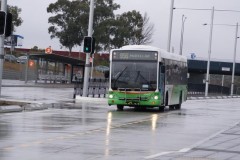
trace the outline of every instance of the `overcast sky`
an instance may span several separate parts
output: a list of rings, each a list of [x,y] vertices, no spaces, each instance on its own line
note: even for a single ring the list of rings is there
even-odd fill
[[[210,23],[211,17],[211,11],[201,11],[180,9],[182,8],[210,9],[214,6],[218,10],[240,10],[240,0],[175,0],[175,7],[179,9],[174,10],[174,14],[172,36],[172,46],[175,52],[179,53],[182,17],[183,13],[187,17],[185,24],[185,28],[183,50],[183,55],[188,55],[191,53],[195,53],[199,57],[207,57],[208,53],[208,46],[210,26],[203,26],[204,23]],[[37,46],[43,49],[51,45],[54,50],[60,50],[60,45],[58,39],[51,40],[48,31],[49,24],[48,23],[48,19],[51,15],[46,12],[46,9],[50,3],[56,2],[56,0],[8,0],[8,4],[17,6],[22,9],[21,17],[24,21],[21,27],[17,28],[16,34],[24,36],[23,48],[32,48],[33,46]],[[116,13],[119,14],[128,11],[135,10],[140,11],[142,14],[147,13],[150,19],[150,22],[154,24],[154,30],[153,43],[150,45],[166,49],[167,47],[167,43],[169,23],[170,4],[171,0],[116,0],[114,1],[122,6]],[[222,59],[233,59],[234,45],[235,27],[223,26],[214,25],[213,34],[212,53],[210,57]],[[240,21],[240,12],[223,12],[215,11],[214,24],[235,24]],[[240,48],[238,44],[237,55],[237,60],[240,60]],[[81,47],[78,47],[73,50],[79,51]]]

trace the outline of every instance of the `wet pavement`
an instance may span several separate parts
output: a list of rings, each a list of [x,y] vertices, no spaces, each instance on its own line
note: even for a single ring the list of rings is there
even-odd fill
[[[14,113],[4,113],[0,114],[0,160],[10,160],[17,159],[32,160],[49,159],[53,160],[100,159],[118,160],[127,159],[157,159],[161,160],[170,159],[176,160],[203,159],[229,160],[240,159],[240,124],[240,106],[239,108],[240,99],[236,98],[220,99],[212,99],[190,100],[182,105],[182,110],[177,110],[169,111],[168,108],[164,112],[160,112],[156,109],[140,110],[135,110],[131,108],[127,108],[122,112],[116,111],[116,107],[108,107],[106,99],[100,98],[83,98],[75,102],[72,98],[73,88],[59,88],[9,87],[2,87],[2,97],[9,100],[13,99],[31,102],[38,102],[42,104],[51,104],[48,109],[33,111],[26,111]]]

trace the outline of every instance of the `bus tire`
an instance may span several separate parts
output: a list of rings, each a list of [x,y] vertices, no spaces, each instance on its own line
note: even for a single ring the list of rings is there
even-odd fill
[[[165,99],[164,106],[168,106],[168,93],[166,93],[166,98]]]
[[[179,105],[178,103],[175,107],[175,109],[180,110],[181,109],[182,99],[182,93],[179,98]]]
[[[164,112],[165,106],[159,106],[159,110],[160,112]]]
[[[117,105],[117,110],[119,111],[123,111],[124,106],[122,105]]]
[[[176,107],[176,105],[169,105],[169,110],[174,110]]]

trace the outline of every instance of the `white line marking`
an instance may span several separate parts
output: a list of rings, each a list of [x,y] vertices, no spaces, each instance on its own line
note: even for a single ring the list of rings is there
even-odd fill
[[[226,131],[239,124],[240,122],[236,122],[238,123],[234,123],[234,124],[229,126],[224,129],[221,130],[216,133],[215,133],[212,135],[198,142],[193,145],[189,146],[191,147],[181,149],[177,151],[168,151],[162,152],[152,155],[151,155],[143,158],[147,159],[151,159],[159,157],[165,155],[173,153],[183,153],[187,152],[200,145],[218,135]]]

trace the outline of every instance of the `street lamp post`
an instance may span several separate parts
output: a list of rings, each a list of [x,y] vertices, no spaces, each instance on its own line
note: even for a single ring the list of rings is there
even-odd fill
[[[210,31],[209,40],[209,44],[208,55],[207,70],[206,78],[205,83],[205,97],[209,96],[208,95],[208,92],[209,78],[210,62],[211,53],[212,39],[213,26],[214,16],[214,7],[212,8],[211,17]]]
[[[170,52],[171,40],[172,27],[173,17],[174,2],[174,0],[171,1],[170,9],[170,13],[169,24],[168,39],[167,47],[167,51]]]
[[[183,43],[184,27],[184,24],[186,19],[188,18],[183,15],[182,16],[182,22],[181,35],[180,46],[180,50],[179,54],[182,55]]]
[[[232,75],[231,90],[231,96],[233,96],[234,85],[234,81],[235,69],[236,55],[237,46],[238,32],[238,23],[236,23],[236,27],[235,38],[234,51],[233,62],[232,71]]]

